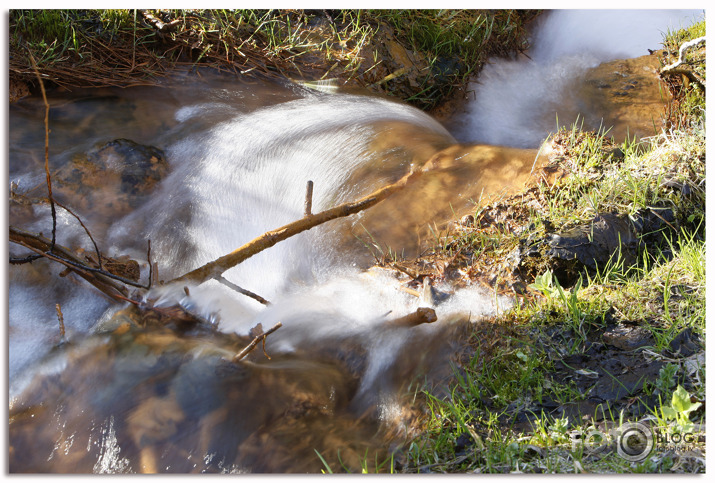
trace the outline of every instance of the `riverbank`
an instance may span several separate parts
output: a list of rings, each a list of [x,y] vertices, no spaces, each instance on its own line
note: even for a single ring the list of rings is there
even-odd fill
[[[558,175],[555,183],[542,182],[522,193],[476,208],[475,213],[457,222],[414,267],[432,267],[420,275],[438,278],[449,272],[463,284],[478,283],[517,298],[517,306],[485,324],[477,324],[458,369],[450,398],[438,398],[425,391],[427,411],[421,435],[405,450],[402,471],[452,473],[699,473],[705,470],[705,143],[704,88],[690,79],[704,75],[705,51],[698,47],[688,54],[689,67],[696,75],[663,76],[675,98],[667,107],[667,126],[659,135],[615,145],[604,132],[586,132],[576,126],[555,132],[547,144],[552,168]],[[681,44],[704,35],[704,22],[684,31],[670,33],[664,40],[664,66],[677,61]]]
[[[527,25],[541,12],[530,10],[37,10],[32,11],[12,10],[10,14],[10,90],[20,95],[38,87],[32,59],[46,83],[66,87],[90,87],[144,85],[156,83],[171,69],[180,65],[209,66],[238,75],[322,82],[333,85],[364,88],[374,93],[395,96],[425,110],[435,109],[480,70],[489,57],[508,55],[526,50]]]

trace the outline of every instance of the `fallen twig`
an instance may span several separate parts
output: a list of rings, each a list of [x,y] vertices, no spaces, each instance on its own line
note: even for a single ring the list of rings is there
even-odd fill
[[[146,10],[141,9],[139,11],[142,15],[147,23],[153,27],[160,31],[168,32],[174,30],[177,26],[181,24],[181,19],[176,19],[168,23],[165,23],[156,17]]]
[[[263,333],[258,335],[253,339],[251,343],[239,352],[232,360],[234,363],[239,361],[248,355],[258,344],[262,339],[265,344],[265,338],[269,335],[274,332],[281,327],[283,323],[279,322],[267,331]]]
[[[50,253],[51,241],[37,234],[32,233],[10,226],[9,233],[9,241],[25,247],[41,256],[65,265],[107,295],[116,299],[116,293],[127,297],[127,288],[117,282],[145,289],[149,288],[136,282],[100,269],[87,265],[67,248],[55,244],[54,249]]]
[[[65,341],[65,331],[63,314],[62,313],[60,304],[56,304],[55,308],[56,308],[57,315],[59,324],[60,336],[60,343],[64,343]]]
[[[73,216],[75,217],[86,233],[90,239],[95,249],[95,252],[97,256],[98,266],[102,270],[102,258],[101,253],[95,241],[87,227],[84,224],[78,215],[77,215],[71,210],[67,207],[61,203],[57,201],[55,201],[57,205],[61,207]]]
[[[313,181],[309,180],[307,183],[304,207],[304,215],[309,217],[312,213],[312,207],[313,185]]]
[[[271,247],[279,242],[331,220],[355,214],[373,206],[415,181],[423,174],[435,168],[430,161],[421,169],[409,173],[393,184],[384,187],[354,202],[348,202],[317,214],[312,214],[272,231],[267,232],[232,252],[174,279],[170,282],[188,282],[201,283],[210,279],[216,279],[224,272],[266,249]]]
[[[386,326],[395,327],[412,327],[426,323],[432,323],[438,320],[434,309],[427,307],[420,307],[414,312],[405,316],[384,322]]]
[[[30,50],[28,49],[29,58],[41,89],[42,96],[45,107],[44,128],[45,126],[45,164],[46,182],[48,190],[48,198],[51,206],[52,222],[52,237],[51,246],[54,247],[56,240],[56,210],[52,192],[51,177],[49,167],[49,113],[50,107],[47,98],[43,81],[34,58]]]
[[[237,292],[252,298],[260,303],[264,305],[270,305],[269,301],[257,294],[241,287],[226,279],[222,276],[216,278],[220,283]]]
[[[147,240],[147,261],[149,269],[148,272],[148,283],[147,285],[149,289],[151,289],[153,280],[153,270],[151,258],[151,239]]]

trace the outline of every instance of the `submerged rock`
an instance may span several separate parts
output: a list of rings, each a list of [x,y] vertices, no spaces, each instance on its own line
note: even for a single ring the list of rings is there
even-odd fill
[[[108,218],[116,218],[141,205],[156,186],[168,173],[168,163],[162,150],[152,146],[143,145],[127,139],[115,139],[95,147],[85,154],[77,156],[54,177],[58,193],[67,199],[71,206],[85,212],[92,211]]]
[[[580,93],[585,107],[592,112],[603,113],[603,126],[613,126],[611,133],[617,140],[652,135],[662,127],[664,115],[664,103],[670,100],[670,94],[659,76],[660,64],[659,55],[646,55],[640,57],[606,62],[588,71],[581,86]]]
[[[332,467],[359,471],[366,455],[384,462],[389,448],[402,443],[419,414],[407,386],[415,379],[441,381],[451,372],[451,365],[435,363],[454,351],[449,344],[467,328],[468,321],[418,325],[385,322],[374,333],[354,334],[342,330],[324,340],[318,337],[300,344],[287,333],[295,348],[279,350],[273,339],[287,336],[280,331],[268,338],[268,347],[257,348],[244,359],[235,362],[234,357],[251,339],[217,331],[196,319],[192,328],[176,321],[175,310],[164,308],[141,311],[132,306],[117,312],[97,329],[99,334],[63,347],[52,359],[30,373],[25,386],[12,391],[9,426],[10,472],[90,473],[95,472],[149,473],[194,472],[319,472],[323,466],[315,451]],[[418,311],[424,322],[434,322],[434,309]],[[374,354],[376,344],[385,344],[393,352]]]

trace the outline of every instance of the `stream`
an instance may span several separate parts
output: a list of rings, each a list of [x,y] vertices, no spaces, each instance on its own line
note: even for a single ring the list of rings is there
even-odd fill
[[[147,239],[161,280],[167,281],[227,253],[267,231],[301,218],[307,181],[314,181],[313,214],[361,197],[437,157],[445,167],[367,211],[317,227],[282,242],[224,273],[226,280],[270,300],[268,307],[214,280],[198,285],[158,284],[145,298],[158,308],[180,306],[206,322],[201,328],[174,330],[139,320],[131,307],[119,306],[74,275],[61,275],[63,267],[45,260],[9,267],[9,341],[10,471],[38,473],[132,473],[136,472],[315,473],[329,465],[335,471],[373,471],[420,432],[413,402],[422,388],[442,396],[470,323],[511,307],[512,301],[478,285],[455,289],[446,282],[434,281],[439,298],[405,292],[405,276],[371,266],[385,254],[416,256],[460,215],[469,212],[476,202],[522,187],[545,160],[538,147],[555,127],[580,120],[598,127],[609,114],[580,99],[578,86],[586,70],[607,61],[639,56],[660,45],[662,30],[693,21],[699,11],[558,11],[545,16],[535,31],[529,58],[493,61],[473,85],[474,99],[444,125],[404,103],[360,93],[322,92],[299,84],[243,80],[207,72],[175,74],[156,87],[50,91],[50,162],[55,198],[77,214],[107,257],[136,260],[142,282],[148,278]],[[52,230],[49,205],[37,200],[45,195],[43,100],[32,96],[11,105],[9,138],[10,224],[48,237]],[[94,245],[74,216],[58,207],[57,243],[92,255]],[[283,325],[243,361],[232,363],[230,359],[252,339],[253,327],[269,328],[279,322]],[[412,327],[398,322],[421,307],[434,308],[438,321]],[[10,256],[25,256],[27,250],[10,244]],[[58,328],[58,304],[63,315],[64,339]],[[601,34],[606,27],[615,34],[605,42]]]

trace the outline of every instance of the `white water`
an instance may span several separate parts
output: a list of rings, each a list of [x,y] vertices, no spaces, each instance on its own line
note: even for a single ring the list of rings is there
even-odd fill
[[[352,95],[331,95],[300,90],[298,98],[248,110],[235,105],[242,95],[210,96],[176,108],[171,118],[163,121],[173,126],[152,144],[163,147],[172,171],[144,206],[111,225],[105,235],[94,233],[100,243],[108,243],[108,254],[128,254],[138,261],[146,260],[146,239],[152,240],[152,259],[159,264],[161,278],[166,281],[231,251],[260,234],[302,217],[306,180],[314,180],[313,213],[374,191],[375,186],[346,183],[355,169],[371,165],[371,172],[387,174],[407,169],[412,159],[398,150],[373,149],[371,143],[385,131],[384,121],[405,125],[448,146],[455,142],[449,133],[429,116],[407,105],[383,99]],[[181,304],[219,324],[220,329],[245,334],[260,321],[266,329],[280,321],[284,327],[269,338],[268,349],[289,351],[301,344],[340,334],[367,337],[369,330],[389,318],[401,317],[424,305],[415,297],[403,292],[397,279],[386,274],[363,274],[355,265],[355,253],[338,251],[334,231],[341,226],[333,222],[288,239],[226,272],[225,278],[272,301],[268,308],[213,281],[190,287],[191,297],[186,297],[182,286],[164,286],[148,295],[159,305]],[[31,265],[11,268],[10,313],[10,378],[47,352],[59,340],[54,303],[61,304],[70,340],[82,340],[109,304],[86,285],[70,283],[70,278],[57,280],[57,266],[50,281],[30,277]],[[494,296],[475,290],[465,291],[437,309],[439,318],[457,311],[477,316],[495,311]],[[71,217],[61,215],[59,243],[91,249],[82,231]],[[372,343],[374,377],[395,353],[394,342]],[[37,181],[38,173],[26,173],[18,162],[11,170],[11,178],[24,187]],[[48,233],[48,207],[35,208],[45,217],[26,229]],[[70,157],[72,147],[57,157]],[[501,299],[502,309],[509,303]]]
[[[455,141],[441,125],[417,110],[391,101],[359,96],[279,92],[266,108],[244,87],[227,85],[216,93],[197,90],[175,101],[162,103],[157,123],[171,126],[159,139],[144,140],[142,131],[123,125],[121,135],[164,148],[173,170],[146,206],[116,222],[102,240],[111,244],[109,253],[128,253],[143,261],[148,238],[165,280],[233,250],[255,236],[301,217],[306,180],[315,181],[314,212],[357,197],[372,186],[343,186],[357,167],[374,164],[377,170],[387,158],[393,164],[410,163],[394,153],[376,152],[369,145],[380,132],[379,121],[395,121],[418,126],[423,133]],[[398,317],[416,310],[421,301],[398,290],[398,281],[384,275],[370,276],[352,268],[350,254],[335,255],[330,223],[281,243],[225,274],[228,279],[273,301],[268,309],[213,282],[191,288],[191,297],[185,298],[182,287],[168,287],[151,295],[166,305],[178,301],[218,321],[222,329],[245,333],[259,321],[266,328],[280,320],[285,327],[269,339],[276,349],[289,350],[293,345],[336,332],[364,334],[388,317]],[[463,141],[534,147],[553,129],[561,90],[576,74],[605,60],[640,55],[660,45],[662,31],[692,20],[698,11],[636,12],[556,11],[535,31],[531,59],[496,61],[485,70],[475,88],[476,97],[455,136]],[[10,378],[46,353],[58,339],[54,303],[61,303],[70,340],[88,332],[109,304],[86,287],[54,276],[51,284],[38,284],[37,275],[17,266],[10,271]],[[494,312],[494,296],[473,289],[457,292],[449,303],[436,307],[441,320],[450,312],[485,314]],[[28,186],[41,178],[41,172],[28,173],[11,151],[11,179]],[[373,376],[388,363],[393,343],[375,344],[370,362]],[[63,219],[61,243],[82,239],[82,233],[71,219]],[[133,101],[148,113],[157,102],[148,95]],[[94,142],[99,136],[101,121],[86,124]]]
[[[548,134],[559,126],[568,126],[577,121],[576,117],[579,113],[561,107],[572,103],[569,97],[575,95],[571,91],[574,81],[588,69],[607,61],[648,55],[648,50],[661,48],[663,33],[689,25],[703,18],[703,10],[557,10],[550,13],[538,23],[531,40],[532,47],[528,54],[515,59],[493,59],[479,75],[479,79],[470,85],[470,100],[465,113],[452,121],[454,134],[458,141],[520,147],[538,147]],[[598,118],[594,122],[598,128]]]

